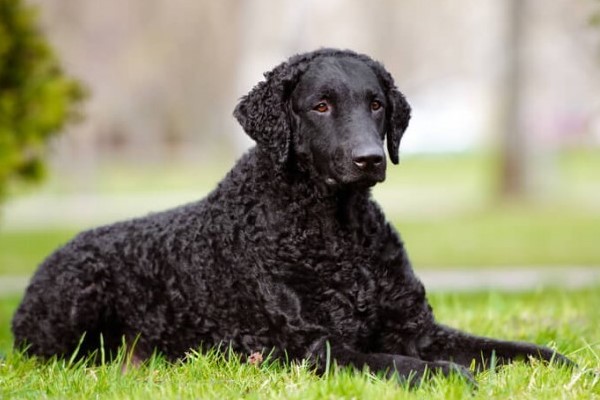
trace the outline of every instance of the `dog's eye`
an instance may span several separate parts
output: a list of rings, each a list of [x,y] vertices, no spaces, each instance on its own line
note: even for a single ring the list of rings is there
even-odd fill
[[[319,103],[312,109],[320,113],[324,113],[328,111],[329,111],[329,107],[327,103],[325,102],[321,102]]]
[[[370,106],[372,111],[376,111],[382,108],[382,103],[376,100],[375,100],[371,102]]]

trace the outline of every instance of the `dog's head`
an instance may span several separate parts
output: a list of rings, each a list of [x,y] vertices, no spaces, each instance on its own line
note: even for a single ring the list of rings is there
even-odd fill
[[[348,51],[324,49],[296,56],[265,74],[266,80],[259,83],[249,94],[242,98],[235,110],[234,114],[248,135],[254,139],[259,147],[271,154],[276,165],[284,167],[291,159],[307,168],[326,183],[334,186],[355,184],[369,186],[384,179],[386,165],[383,143],[386,139],[390,159],[394,164],[398,164],[398,150],[401,137],[409,122],[410,108],[404,97],[396,88],[392,78],[382,65],[367,56]]]

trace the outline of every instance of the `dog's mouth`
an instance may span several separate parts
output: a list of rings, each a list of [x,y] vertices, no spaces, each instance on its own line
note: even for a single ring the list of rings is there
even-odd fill
[[[369,165],[361,165],[356,163],[341,150],[327,157],[321,158],[321,163],[316,162],[317,168],[317,174],[328,187],[335,189],[352,189],[369,188],[385,180],[386,176],[386,163],[385,161]]]
[[[385,169],[376,169],[378,170],[367,171],[358,173],[354,171],[351,171],[343,173],[335,173],[333,169],[331,174],[325,178],[325,183],[331,187],[345,187],[356,188],[358,189],[371,187],[385,180]]]

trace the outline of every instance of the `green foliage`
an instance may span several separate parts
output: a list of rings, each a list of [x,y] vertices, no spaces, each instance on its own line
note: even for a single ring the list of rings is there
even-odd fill
[[[84,91],[78,83],[64,74],[52,49],[37,25],[37,16],[34,9],[25,5],[22,0],[0,0],[0,201],[5,194],[8,183],[14,180],[34,181],[42,177],[44,169],[43,157],[46,144],[51,137],[60,131],[68,120],[76,115],[76,108],[84,96]]]

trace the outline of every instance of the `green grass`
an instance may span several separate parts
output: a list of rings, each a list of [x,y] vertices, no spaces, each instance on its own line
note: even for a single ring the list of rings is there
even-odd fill
[[[600,266],[600,248],[597,243],[600,236],[600,214],[592,214],[569,208],[521,207],[500,207],[427,219],[416,220],[397,218],[395,225],[404,239],[414,265],[420,267],[489,267],[510,265],[514,266],[563,265]]]
[[[76,232],[63,230],[14,231],[8,232],[0,230],[0,275],[5,274],[11,274],[15,275],[31,273],[43,259],[59,246],[64,244],[73,237]]]
[[[366,373],[357,373],[347,370],[336,371],[324,378],[317,377],[304,365],[282,365],[269,362],[258,367],[241,363],[235,358],[227,359],[215,353],[206,356],[194,355],[189,362],[170,365],[159,358],[154,358],[138,369],[134,369],[123,375],[119,362],[98,366],[87,366],[61,361],[39,362],[10,351],[8,322],[18,299],[0,299],[0,348],[9,354],[0,363],[0,398],[104,398],[108,399],[177,398],[322,399],[352,398],[361,399],[427,398],[446,399],[511,399],[589,399],[600,398],[600,320],[600,286],[588,289],[573,291],[547,290],[515,294],[497,292],[462,294],[439,293],[429,296],[439,321],[479,334],[510,339],[530,341],[555,347],[576,361],[581,367],[573,371],[539,363],[517,363],[499,370],[485,372],[477,376],[479,390],[474,390],[459,379],[433,379],[414,391],[394,382]]]
[[[554,184],[539,193],[541,198],[519,204],[507,204],[497,201],[495,179],[496,159],[488,154],[421,156],[403,156],[399,166],[390,165],[387,182],[375,187],[374,194],[404,239],[413,262],[418,268],[443,267],[460,267],[560,265],[600,266],[600,249],[597,245],[600,229],[600,151],[578,150],[560,153],[556,158],[555,168],[548,172]],[[161,192],[176,193],[183,191],[205,192],[211,189],[231,166],[224,163],[199,166],[172,165],[167,167],[149,166],[142,168],[110,165],[102,167],[82,185],[94,192],[105,194],[142,193],[151,205],[155,194]],[[0,274],[30,274],[44,257],[77,233],[77,222],[64,215],[66,228],[40,227],[26,230],[22,227],[3,228],[0,223]],[[81,190],[80,181],[72,177],[55,174],[45,186],[35,190],[46,194],[65,195]]]
[[[510,265],[521,266],[552,265],[600,266],[600,248],[597,243],[600,236],[600,214],[592,214],[569,208],[498,207],[465,213],[454,213],[433,218],[418,219],[393,216],[394,223],[405,242],[413,263],[417,268],[440,267],[489,267]],[[0,231],[0,274],[29,274],[54,249],[75,235],[76,231],[47,229],[30,231]]]

